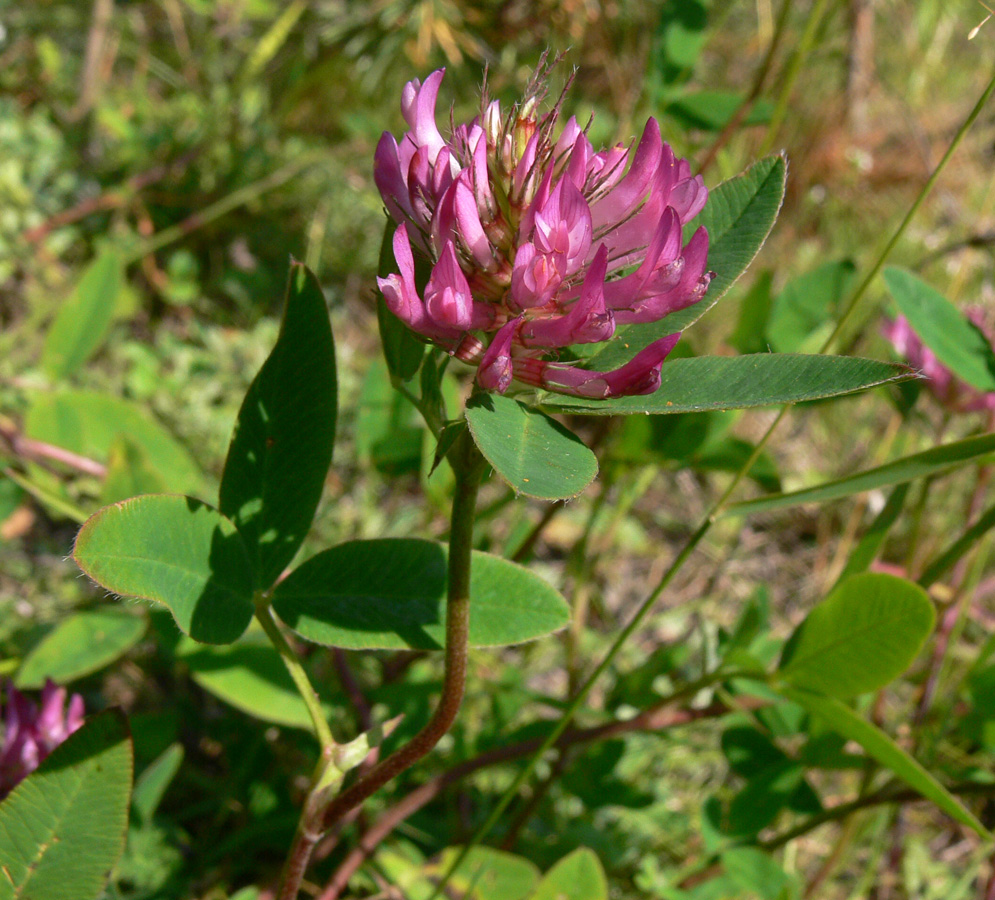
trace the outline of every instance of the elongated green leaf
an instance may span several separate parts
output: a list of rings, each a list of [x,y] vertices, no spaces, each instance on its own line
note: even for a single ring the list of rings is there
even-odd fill
[[[593,453],[569,430],[540,411],[509,397],[490,393],[477,395],[467,404],[466,419],[477,447],[499,475],[517,492],[541,499],[567,499],[578,495],[593,481],[598,471],[597,461]]]
[[[57,683],[64,684],[101,669],[120,657],[140,640],[147,627],[146,618],[127,610],[113,609],[102,609],[75,614],[62,621],[39,642],[25,657],[15,679],[20,688],[39,688],[48,677]]]
[[[684,330],[696,321],[717,302],[748,267],[759,252],[772,228],[782,204],[786,182],[787,164],[784,156],[772,156],[760,160],[742,174],[723,183],[710,191],[708,201],[699,216],[685,228],[685,235],[689,237],[698,226],[706,226],[709,234],[708,267],[715,275],[704,298],[692,306],[672,314],[655,323],[625,326],[618,329],[615,338],[590,358],[586,367],[597,370],[611,370],[627,362],[639,351],[660,337]]]
[[[582,847],[559,860],[544,876],[529,900],[608,900],[608,885],[604,870],[598,858],[592,850]]]
[[[295,555],[311,525],[332,458],[337,414],[337,387],[333,338],[325,300],[316,278],[301,264],[292,264],[283,321],[277,343],[247,392],[238,416],[221,483],[219,509],[235,523],[252,557],[261,587],[272,584]]]
[[[552,394],[543,394],[541,402],[545,409],[588,415],[620,415],[638,413],[662,414],[778,405],[845,395],[888,383],[914,377],[914,372],[907,367],[859,358],[819,355],[775,354],[753,354],[733,357],[702,357],[674,360],[663,364],[661,387],[652,394],[597,401],[586,398]]]
[[[122,435],[143,450],[147,461],[170,488],[177,491],[196,491],[201,479],[200,470],[185,447],[141,406],[117,397],[86,390],[67,390],[40,396],[30,406],[25,423],[25,432],[28,437],[55,445],[101,462],[107,462],[112,448]]]
[[[310,731],[313,727],[307,708],[277,652],[265,636],[254,629],[236,643],[222,647],[208,647],[184,639],[177,648],[177,655],[188,668],[194,681],[202,688],[233,707],[260,720]],[[326,714],[332,711],[325,707]]]
[[[65,377],[76,371],[97,349],[103,341],[111,324],[123,282],[123,263],[116,253],[105,250],[85,270],[74,293],[61,307],[47,334],[42,355],[42,366],[49,376],[56,379]]]
[[[26,476],[12,469],[4,469],[1,474],[36,499],[44,508],[56,517],[64,517],[81,525],[88,517],[87,513],[74,504],[67,496],[64,485],[56,479],[54,485],[43,478],[38,479]],[[36,468],[32,475],[51,476],[50,472]]]
[[[905,671],[922,647],[935,624],[935,611],[931,600],[922,588],[904,579],[882,573],[863,573],[851,576],[837,586],[828,597],[811,611],[786,644],[779,667],[780,677],[790,685],[830,696],[845,698],[881,688]]]
[[[133,767],[133,750],[126,720],[119,711],[108,711],[91,717],[0,803],[0,900],[96,900],[123,850]]]
[[[849,557],[839,580],[840,581],[847,577],[867,570],[878,554],[890,530],[902,511],[909,488],[908,482],[896,486],[892,489],[884,506]]]
[[[979,459],[995,452],[995,434],[985,434],[939,446],[923,452],[907,456],[857,474],[796,491],[764,497],[731,505],[723,512],[724,516],[749,514],[762,511],[789,507],[808,502],[826,502],[866,491],[911,481],[941,472],[963,463]]]
[[[883,274],[889,290],[913,329],[926,345],[935,353],[937,358],[959,378],[980,391],[987,392],[995,391],[995,353],[990,343],[983,333],[941,294],[912,273],[896,267],[887,267]]]
[[[304,638],[322,644],[352,649],[388,648],[437,649],[444,645],[447,550],[442,544],[414,539],[384,539],[347,542],[325,551],[308,560],[275,587],[272,605],[283,621]],[[472,558],[470,596],[470,643],[474,646],[493,646],[525,642],[566,626],[570,616],[565,600],[549,584],[525,568],[489,554],[475,551]]]
[[[133,794],[132,807],[139,822],[146,825],[150,822],[164,795],[166,790],[179,770],[184,756],[184,747],[178,743],[173,743],[148,766],[136,780]]]
[[[984,534],[995,526],[995,505],[982,513],[972,525],[940,555],[930,562],[918,580],[918,584],[924,588],[928,588],[951,569],[959,560],[973,548]]]
[[[786,698],[801,705],[811,714],[819,718],[838,734],[861,745],[868,754],[896,776],[953,818],[971,828],[986,839],[993,837],[971,812],[916,760],[897,745],[889,736],[837,699],[816,694],[803,690],[784,687],[779,690]]]
[[[251,564],[243,541],[232,523],[212,507],[191,498],[175,495],[146,495],[103,508],[86,521],[76,539],[74,561],[93,580],[114,593],[158,601],[170,609],[182,631],[203,643],[232,643],[246,630],[253,613],[253,584]]]

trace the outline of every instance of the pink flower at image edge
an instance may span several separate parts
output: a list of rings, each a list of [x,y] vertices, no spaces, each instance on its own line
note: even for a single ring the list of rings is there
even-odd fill
[[[82,697],[73,693],[66,710],[67,690],[47,680],[43,689],[39,708],[9,683],[6,687],[6,701],[2,709],[2,739],[0,743],[0,799],[6,796],[17,784],[38,767],[48,755],[83,723],[84,709]]]
[[[930,348],[926,346],[904,315],[899,314],[895,319],[886,319],[881,328],[881,333],[892,345],[900,356],[904,357],[911,366],[920,370],[927,380],[927,386],[941,404],[956,412],[995,411],[995,392],[983,393],[957,378],[949,368],[941,362]],[[968,309],[967,316],[976,326],[982,327],[982,315],[979,309]]]
[[[679,333],[659,338],[619,369],[602,373],[559,358],[566,347],[610,340],[618,325],[655,322],[702,299],[712,277],[706,270],[708,234],[702,226],[684,243],[684,226],[704,208],[708,193],[700,176],[692,176],[688,161],[676,158],[651,117],[635,149],[618,146],[596,152],[573,116],[556,136],[559,105],[543,116],[539,111],[545,67],[541,65],[523,100],[504,115],[498,102],[483,100],[479,117],[455,127],[447,141],[437,129],[435,107],[444,69],[404,86],[401,108],[410,130],[399,140],[384,132],[375,155],[374,177],[390,216],[398,223],[392,242],[398,272],[377,280],[389,309],[415,332],[478,369],[477,383],[485,389],[504,393],[514,381],[567,394],[600,399],[653,392],[660,386],[660,366],[679,338]],[[427,258],[433,268],[423,291],[415,284],[415,255]]]

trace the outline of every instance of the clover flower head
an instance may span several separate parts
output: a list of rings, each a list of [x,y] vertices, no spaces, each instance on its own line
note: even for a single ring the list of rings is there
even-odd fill
[[[885,319],[880,332],[893,346],[898,354],[904,357],[911,366],[920,370],[926,379],[926,385],[940,404],[955,412],[969,412],[986,410],[995,412],[995,392],[982,392],[960,380],[935,354],[921,339],[904,315],[899,314],[895,319]],[[984,316],[979,308],[971,308],[966,311],[969,319],[984,331]],[[986,334],[995,348],[995,342]]]
[[[655,322],[702,299],[712,277],[706,270],[708,234],[702,226],[684,243],[684,226],[704,208],[708,193],[701,178],[662,141],[658,122],[650,117],[637,145],[596,151],[573,116],[557,131],[562,96],[550,112],[540,113],[548,67],[543,61],[527,88],[524,99],[506,112],[484,92],[480,114],[470,122],[454,125],[447,140],[437,129],[435,107],[444,69],[408,83],[402,94],[402,113],[410,129],[399,141],[385,132],[375,152],[374,177],[388,211],[398,225],[392,240],[397,272],[377,280],[388,308],[417,334],[478,369],[477,382],[485,389],[504,393],[513,382],[579,396],[602,398],[654,392],[660,384],[660,366],[680,336],[674,333],[655,341],[618,370],[602,372],[581,368],[565,348],[610,340],[619,325]],[[415,283],[415,256],[429,260],[432,272],[422,291]]]
[[[0,716],[2,735],[0,742],[0,798],[6,796],[20,781],[37,768],[48,755],[83,723],[84,708],[82,696],[73,694],[66,709],[67,690],[47,680],[42,691],[40,707],[35,705],[9,683],[6,689],[6,703]]]

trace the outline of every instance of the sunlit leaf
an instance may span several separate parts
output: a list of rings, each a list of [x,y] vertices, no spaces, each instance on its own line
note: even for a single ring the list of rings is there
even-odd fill
[[[542,396],[542,405],[545,409],[588,415],[663,414],[779,405],[845,395],[915,376],[913,371],[904,366],[853,357],[787,354],[753,354],[733,357],[702,357],[678,359],[662,364],[660,388],[652,394],[597,400],[548,393]]]
[[[191,498],[175,495],[145,495],[98,510],[83,526],[75,543],[74,558],[82,570],[101,586],[117,594],[139,597],[162,603],[170,609],[183,632],[204,643],[231,643],[244,632],[254,612],[252,567],[243,541],[233,524],[212,507]]]
[[[935,620],[933,603],[923,589],[907,580],[883,573],[862,573],[847,578],[810,612],[786,644],[779,667],[779,677],[792,686],[836,697],[845,698],[884,687],[908,668],[932,630]]]
[[[337,414],[337,385],[333,339],[326,302],[315,276],[297,262],[291,268],[283,321],[276,344],[248,390],[239,412],[220,487],[219,508],[238,527],[255,567],[261,587],[272,584],[297,552],[313,520],[332,458]]]
[[[284,622],[304,638],[322,644],[353,649],[385,648],[438,649],[445,644],[445,601],[447,589],[447,551],[445,545],[414,539],[384,539],[348,542],[325,551],[308,560],[277,585],[272,598],[273,607]],[[476,550],[472,557],[470,595],[470,643],[474,646],[494,646],[528,641],[564,627],[570,618],[567,604],[554,588],[524,567]]]
[[[562,425],[540,411],[512,398],[491,393],[477,395],[467,404],[466,417],[473,439],[484,456],[502,478],[519,493],[542,499],[567,499],[578,495],[593,481],[598,471],[598,464],[594,455],[579,438]]]

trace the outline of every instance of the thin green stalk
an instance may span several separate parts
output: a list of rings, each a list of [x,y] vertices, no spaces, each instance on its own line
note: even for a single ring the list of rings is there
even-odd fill
[[[790,58],[782,82],[782,87],[772,115],[765,138],[758,153],[759,156],[767,155],[772,148],[788,111],[791,97],[803,63],[811,52],[819,25],[822,21],[831,0],[817,0],[816,4],[809,16],[798,44]]]
[[[261,594],[256,597],[255,616],[282,659],[311,717],[314,733],[321,746],[323,754],[333,751],[337,745],[321,707],[320,701],[298,657],[287,641],[275,619],[268,601]]]
[[[712,524],[761,454],[789,408],[784,406],[758,442],[753,452],[731,481],[699,526],[692,534],[662,577],[660,581],[613,643],[606,655],[584,683],[540,748],[504,793],[487,818],[462,849],[437,885],[430,899],[438,897],[472,848],[479,844],[490,831],[548,750],[569,725],[599,678],[610,666],[630,636],[640,627],[661,593],[666,589],[709,531]],[[836,327],[820,351],[824,353],[835,340],[865,294],[872,281],[907,228],[913,216],[932,189],[949,160],[995,89],[995,72],[978,101],[958,131],[948,149],[866,277],[849,300]]]

